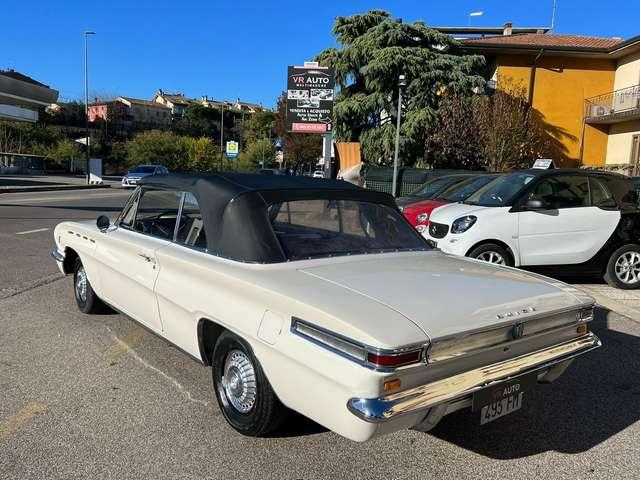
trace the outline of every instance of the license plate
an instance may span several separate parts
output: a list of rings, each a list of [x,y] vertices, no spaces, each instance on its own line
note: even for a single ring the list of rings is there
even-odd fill
[[[520,409],[522,405],[522,401],[524,393],[520,393],[515,395],[510,396],[492,404],[482,407],[480,417],[480,424],[483,425]]]
[[[522,394],[527,390],[533,387],[537,382],[537,374],[533,373],[510,380],[498,383],[475,392],[472,398],[472,411],[481,411],[481,425],[522,408]]]

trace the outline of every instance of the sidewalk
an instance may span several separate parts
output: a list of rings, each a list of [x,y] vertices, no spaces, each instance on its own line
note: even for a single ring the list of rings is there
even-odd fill
[[[40,191],[63,190],[88,189],[118,187],[120,186],[120,177],[103,177],[103,184],[97,185],[87,185],[84,175],[0,175],[0,193],[10,193]]]
[[[640,290],[623,290],[612,287],[604,283],[600,284],[595,283],[593,284],[574,284],[574,286],[584,291],[595,298],[598,304],[611,310],[628,317],[637,322],[640,322]]]

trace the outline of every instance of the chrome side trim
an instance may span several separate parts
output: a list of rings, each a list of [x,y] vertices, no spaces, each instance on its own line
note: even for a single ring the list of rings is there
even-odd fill
[[[387,373],[426,365],[426,348],[428,345],[428,341],[408,345],[393,349],[384,349],[372,346],[359,342],[306,321],[300,319],[292,316],[291,320],[290,333],[306,340],[313,344],[374,371]],[[420,361],[395,367],[385,367],[370,363],[367,359],[367,353],[373,353],[387,355],[398,355],[416,350],[421,350]],[[353,355],[349,355],[328,343],[315,338],[308,334],[299,331],[296,326],[300,324],[334,338],[340,343],[349,345],[356,349],[362,350],[363,354],[362,358]]]
[[[56,248],[54,248],[51,253],[51,255],[56,261],[61,263],[64,262],[65,258],[65,255]]]
[[[462,373],[424,385],[379,398],[351,398],[347,403],[347,408],[360,419],[373,423],[384,422],[399,416],[418,412],[449,401],[469,395],[494,383],[507,380],[518,376],[547,368],[585,353],[601,346],[601,341],[591,332],[582,337],[518,357]]]

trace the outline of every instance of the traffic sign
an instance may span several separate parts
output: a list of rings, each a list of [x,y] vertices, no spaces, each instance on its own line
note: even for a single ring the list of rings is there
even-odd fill
[[[239,147],[238,142],[232,141],[228,141],[226,144],[226,154],[227,158],[236,158],[238,155]]]

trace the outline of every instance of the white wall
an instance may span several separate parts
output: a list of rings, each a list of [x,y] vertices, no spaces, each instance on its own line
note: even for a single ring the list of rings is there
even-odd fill
[[[618,61],[614,84],[614,90],[618,90],[629,87],[639,85],[640,83],[640,51],[634,54],[623,58]]]
[[[619,164],[627,164],[630,162],[632,142],[633,135],[640,134],[640,120],[614,124],[610,125],[608,139],[606,165]]]

